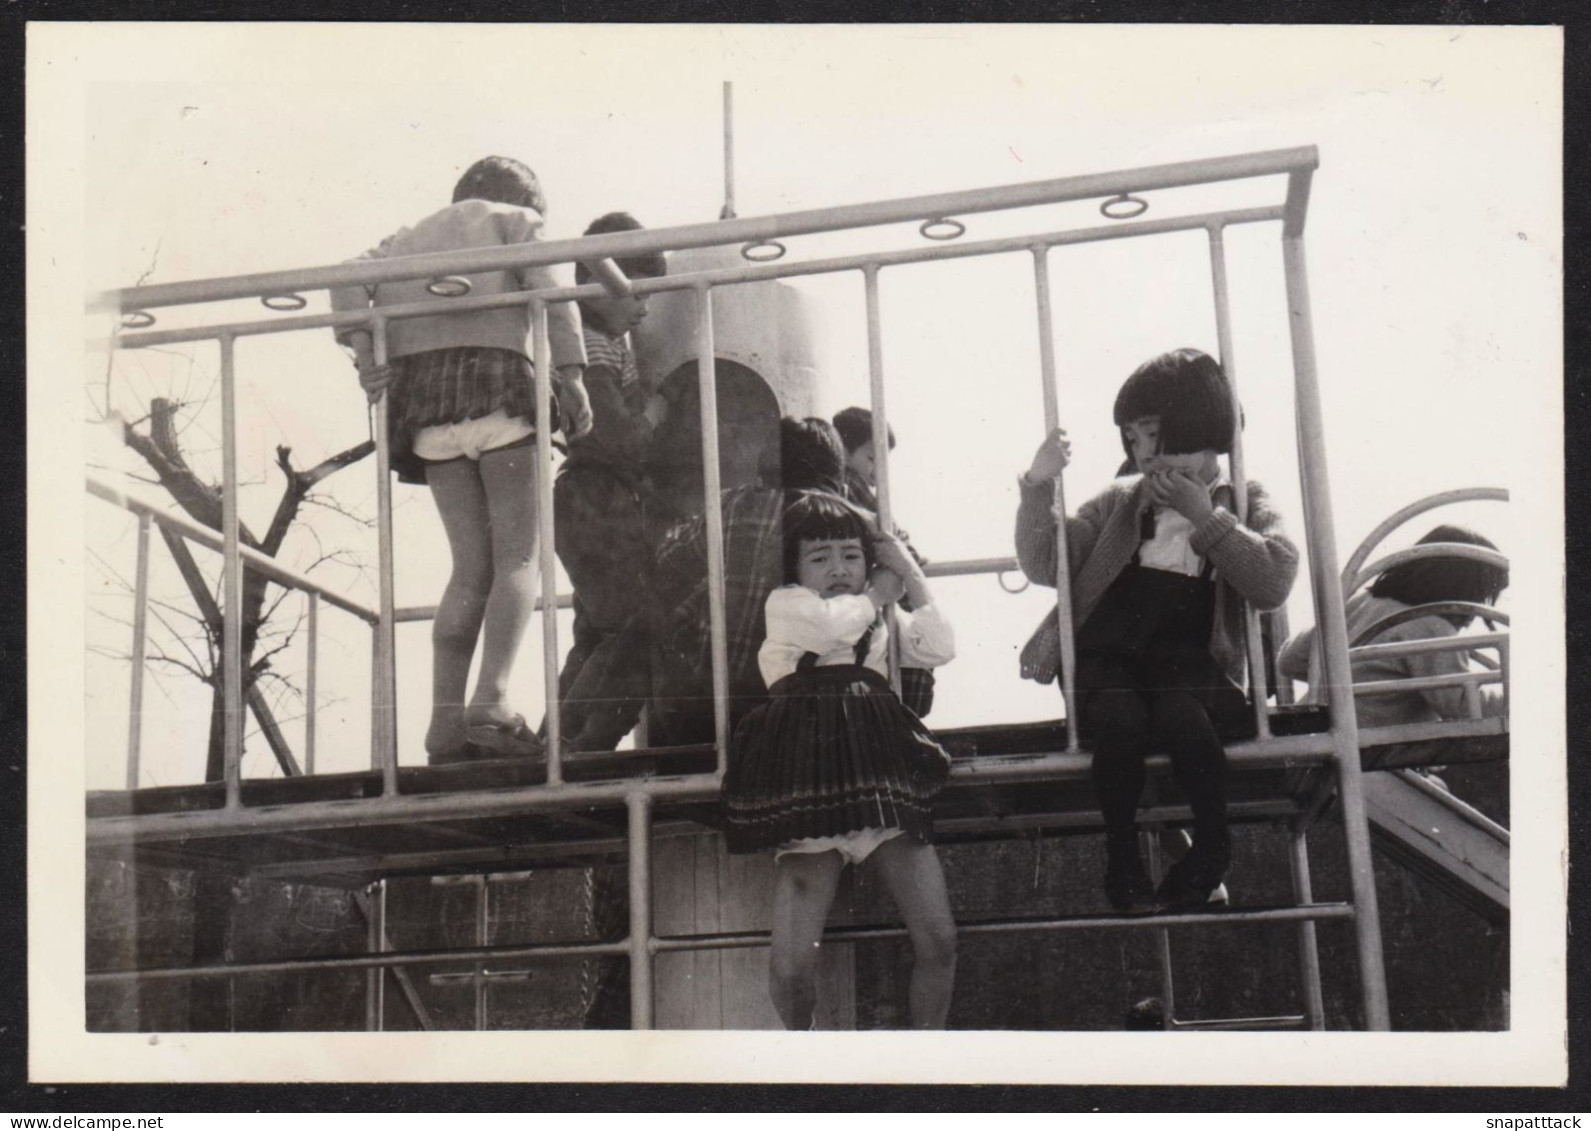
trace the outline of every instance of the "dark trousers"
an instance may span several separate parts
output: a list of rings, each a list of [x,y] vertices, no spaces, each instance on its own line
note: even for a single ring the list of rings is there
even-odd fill
[[[652,555],[645,535],[641,496],[618,477],[600,468],[575,468],[564,471],[555,482],[555,549],[574,589],[573,644],[558,678],[562,733],[575,750],[611,750],[635,726],[650,692],[649,579]]]
[[[1224,839],[1226,831],[1225,753],[1220,733],[1239,731],[1248,715],[1247,700],[1205,649],[1184,644],[1152,643],[1132,656],[1088,652],[1077,658],[1077,683],[1080,735],[1093,750],[1092,777],[1108,836],[1120,843],[1133,837],[1135,818],[1146,780],[1145,757],[1156,750],[1169,754],[1174,777],[1193,810],[1196,838]]]

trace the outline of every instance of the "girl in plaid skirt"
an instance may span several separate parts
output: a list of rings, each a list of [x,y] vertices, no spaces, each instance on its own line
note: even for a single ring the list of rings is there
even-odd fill
[[[909,1003],[916,1028],[943,1028],[948,1010],[955,966],[955,929],[942,871],[933,847],[929,802],[948,776],[950,758],[919,719],[898,699],[887,680],[887,629],[880,610],[908,596],[915,611],[897,613],[902,662],[929,668],[949,661],[954,655],[953,633],[933,601],[921,569],[894,537],[871,534],[867,519],[842,498],[810,491],[791,503],[784,521],[786,585],[769,595],[766,606],[767,637],[757,656],[771,698],[744,718],[735,733],[724,789],[729,847],[737,853],[773,849],[776,853],[770,992],[787,1029],[813,1028],[818,949],[842,868],[872,858],[905,919],[915,951]]]

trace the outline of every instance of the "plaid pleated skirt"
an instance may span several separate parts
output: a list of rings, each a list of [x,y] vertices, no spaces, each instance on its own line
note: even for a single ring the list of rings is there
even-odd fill
[[[424,461],[412,453],[413,437],[421,428],[478,419],[502,408],[505,414],[535,424],[535,370],[529,358],[513,350],[485,347],[454,347],[418,353],[393,360],[394,378],[388,394],[388,417],[391,465],[402,483],[425,483]],[[559,427],[559,413],[555,390],[550,403],[553,431]]]
[[[924,843],[933,839],[929,802],[947,780],[951,758],[923,723],[896,696],[883,676],[860,665],[816,666],[803,660],[803,667],[774,684],[768,701],[753,709],[735,729],[723,791],[729,851],[743,853],[768,850],[797,839],[840,835],[868,828],[899,828]]]

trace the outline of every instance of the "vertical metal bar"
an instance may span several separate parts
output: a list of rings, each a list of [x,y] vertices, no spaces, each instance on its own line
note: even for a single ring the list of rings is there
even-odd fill
[[[562,782],[562,749],[557,628],[555,543],[551,432],[543,423],[551,420],[552,357],[547,307],[541,299],[533,298],[528,302],[533,329],[533,365],[535,376],[537,461],[535,470],[537,498],[539,585],[542,595],[542,626],[547,745],[547,781],[551,786]]]
[[[486,1031],[488,1018],[488,988],[485,963],[479,961],[474,964],[472,982],[474,993],[474,1026],[476,1031]],[[489,943],[489,885],[487,876],[481,875],[476,891],[475,910],[475,945],[485,948]]]
[[[1313,920],[1300,920],[1297,926],[1301,982],[1303,987],[1305,1012],[1312,1030],[1323,1030],[1325,1026],[1319,955],[1316,926]],[[1297,905],[1306,905],[1313,902],[1306,832],[1301,823],[1293,826],[1289,831],[1291,844],[1290,858],[1293,894]]]
[[[867,265],[863,269],[868,337],[872,428],[878,509],[877,516],[880,532],[893,533],[889,469],[888,425],[886,412],[877,265]],[[901,690],[899,666],[899,635],[896,629],[895,607],[891,605],[883,611],[888,640],[887,661],[889,680],[898,696]]]
[[[319,594],[311,591],[308,595],[305,736],[305,773],[312,776],[315,772],[317,729],[318,663],[318,634]]]
[[[1054,488],[1054,510],[1056,517],[1056,606],[1060,632],[1061,666],[1060,679],[1067,720],[1068,751],[1075,753],[1079,748],[1075,682],[1075,628],[1073,620],[1063,474],[1056,477]],[[1033,248],[1041,370],[1041,381],[1046,435],[1059,426],[1058,390],[1056,384],[1053,321],[1047,245],[1037,244]]]
[[[1317,587],[1319,634],[1323,642],[1326,683],[1334,690],[1329,709],[1355,913],[1356,939],[1367,1028],[1377,1031],[1390,1029],[1390,1023],[1377,896],[1361,776],[1358,735],[1348,651],[1348,641],[1336,547],[1310,309],[1305,252],[1301,238],[1282,239],[1295,379],[1301,471],[1307,490],[1306,534]]]
[[[138,788],[140,768],[148,595],[148,576],[151,518],[146,512],[138,514],[133,620],[129,726],[126,774],[126,788],[130,791]]]
[[[707,538],[711,652],[717,773],[723,774],[727,768],[729,734],[727,632],[724,604],[725,569],[722,518],[715,352],[711,288],[706,283],[695,286],[697,309],[697,343],[700,409],[703,453],[704,503],[703,516]]]
[[[1161,994],[1163,1010],[1163,1026],[1168,1030],[1174,1028],[1176,1015],[1175,1009],[1174,978],[1170,930],[1163,927],[1156,930],[1158,956],[1161,975]],[[1158,887],[1163,878],[1163,857],[1160,840],[1163,828],[1156,827],[1140,834],[1140,839],[1147,842],[1151,881]]]
[[[383,952],[389,949],[387,929],[388,885],[386,878],[382,878],[376,885],[374,920],[378,950]],[[383,967],[377,970],[376,993],[376,1031],[385,1031],[385,989],[387,968]]]
[[[720,220],[734,219],[736,215],[735,207],[734,186],[733,92],[733,83],[725,80],[722,85],[723,97],[724,173],[724,204],[720,214]]]
[[[371,967],[366,972],[366,1010],[365,1029],[370,1032],[379,1031],[381,1027],[382,1004],[381,999],[383,972],[382,967]],[[374,914],[367,917],[367,952],[377,953],[382,950],[381,927],[378,915]],[[368,886],[367,891],[373,899],[379,888],[379,882]]]
[[[1230,459],[1232,485],[1238,518],[1242,522],[1248,522],[1247,478],[1243,447],[1242,410],[1235,370],[1235,356],[1232,343],[1229,296],[1223,230],[1220,224],[1211,224],[1208,229],[1220,366],[1228,381],[1236,426],[1234,431]],[[1264,658],[1257,611],[1245,601],[1243,610],[1252,703],[1259,739],[1270,737]]]
[[[225,808],[241,808],[241,766],[243,750],[243,726],[241,638],[242,566],[239,550],[239,534],[234,337],[228,332],[219,336],[222,394],[223,488],[223,667]]]
[[[637,1031],[653,1028],[653,987],[651,845],[651,797],[637,791],[626,797],[628,834],[628,882],[630,917],[629,952],[631,999],[631,1027]]]
[[[375,427],[377,466],[377,524],[379,559],[379,620],[375,628],[375,653],[376,678],[373,693],[377,740],[376,754],[383,781],[382,795],[393,796],[398,792],[397,780],[394,585],[394,559],[390,449],[387,408],[390,391],[384,391],[375,408]],[[388,364],[387,326],[384,319],[377,315],[372,318],[370,329],[376,366]]]

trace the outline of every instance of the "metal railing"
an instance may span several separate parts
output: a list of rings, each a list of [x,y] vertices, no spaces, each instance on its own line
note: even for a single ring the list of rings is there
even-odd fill
[[[223,585],[228,623],[237,623],[242,567],[266,569],[238,545],[233,346],[239,337],[332,327],[369,330],[378,364],[387,361],[387,328],[398,319],[524,305],[531,315],[538,419],[546,420],[551,395],[547,306],[611,292],[691,291],[696,301],[716,766],[713,773],[617,782],[568,782],[563,772],[556,687],[558,648],[556,617],[543,614],[543,637],[549,734],[546,785],[459,795],[471,815],[623,803],[627,807],[631,857],[631,961],[636,1025],[650,1025],[650,956],[675,944],[651,936],[648,837],[655,800],[714,798],[728,758],[727,662],[712,303],[716,287],[855,271],[864,279],[880,524],[890,529],[892,502],[878,282],[882,272],[900,265],[1008,253],[1032,255],[1045,425],[1052,429],[1060,417],[1048,262],[1053,248],[1198,230],[1208,236],[1220,362],[1230,378],[1235,372],[1223,236],[1231,226],[1280,221],[1291,338],[1306,540],[1328,680],[1342,687],[1349,682],[1349,655],[1328,480],[1303,240],[1304,221],[1317,151],[1302,147],[1084,176],[711,223],[207,280],[141,286],[94,296],[91,307],[121,312],[136,329],[99,344],[123,350],[214,339],[220,345],[223,424]],[[226,809],[91,821],[90,841],[122,842],[143,832],[333,828],[370,820],[438,820],[456,806],[443,797],[407,797],[398,789],[393,627],[424,612],[394,607],[389,440],[384,402],[376,411],[380,592],[378,608],[358,611],[374,628],[373,747],[382,796],[361,801],[248,807],[241,804],[241,664],[236,634],[228,634],[223,671],[226,699]],[[1367,1027],[1388,1028],[1385,974],[1358,759],[1359,734],[1351,703],[1332,702],[1329,734],[1269,739],[1258,623],[1249,611],[1245,641],[1260,741],[1254,762],[1333,761],[1350,859],[1352,905],[1328,912],[1354,921]],[[424,278],[439,284],[458,275],[575,262],[598,264],[600,283],[491,296],[468,296],[365,311],[283,316],[187,328],[150,330],[156,308],[256,297],[273,309],[302,307],[301,291]],[[743,243],[742,252],[783,256],[785,238],[906,223],[919,223],[931,247],[787,262],[765,262],[695,274],[627,281],[603,261],[651,252]],[[1270,177],[1286,177],[1282,203],[1151,220],[1131,219],[1148,206],[1136,193]],[[1030,236],[949,243],[965,229],[955,216],[1097,199],[1107,223]],[[1070,725],[1067,750],[1032,758],[980,760],[955,767],[957,778],[970,781],[1027,781],[1083,772],[1088,762]],[[1062,691],[1069,720],[1075,718],[1075,649],[1065,525],[1057,523],[1056,605],[1063,655]],[[550,433],[538,428],[541,591],[553,592],[554,552]],[[1247,506],[1240,432],[1231,457],[1238,508]],[[998,573],[1013,564],[1003,557],[972,563]],[[391,966],[398,957],[376,954],[358,962]],[[1064,503],[1063,477],[1056,478],[1056,502]],[[1280,917],[1310,918],[1307,906]],[[721,938],[712,945],[759,945]]]

